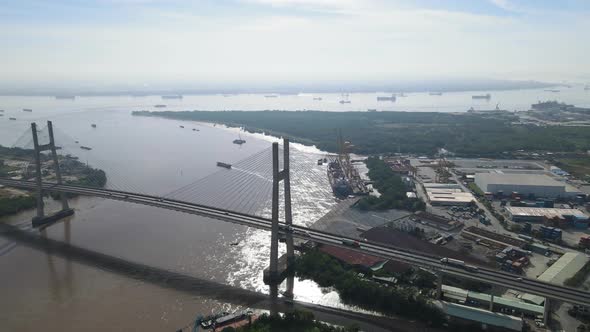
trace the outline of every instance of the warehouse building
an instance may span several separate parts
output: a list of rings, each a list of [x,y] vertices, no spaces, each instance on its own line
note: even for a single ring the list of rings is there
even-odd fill
[[[585,254],[574,252],[568,252],[563,255],[541,275],[536,280],[561,285],[569,278],[573,277],[586,263],[588,259]],[[521,299],[526,302],[538,305],[543,305],[545,301],[545,298],[537,295],[529,294],[524,294]]]
[[[497,194],[501,192],[507,196],[514,192],[518,192],[523,199],[531,196],[537,197],[556,198],[568,198],[575,197],[580,193],[573,188],[568,186],[563,182],[558,181],[548,176],[539,174],[517,174],[495,173],[479,173],[475,175],[475,183],[482,191]]]
[[[546,219],[552,219],[556,218],[578,220],[588,220],[588,216],[580,210],[576,209],[545,208],[522,207],[506,206],[506,211],[511,220],[515,222],[542,222]]]
[[[468,192],[464,192],[460,185],[454,184],[444,184],[424,183],[424,188],[429,201],[433,205],[441,205],[452,206],[461,205],[463,206],[468,205],[476,199],[472,194]]]

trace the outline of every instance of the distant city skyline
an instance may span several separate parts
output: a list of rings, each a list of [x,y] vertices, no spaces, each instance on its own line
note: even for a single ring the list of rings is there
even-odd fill
[[[115,86],[141,88],[155,85],[206,89],[219,86],[272,85],[348,82],[396,82],[421,80],[464,79],[536,80],[550,82],[590,82],[590,43],[586,42],[590,24],[590,2],[581,0],[550,1],[546,0],[460,0],[450,1],[420,0],[206,0],[199,1],[181,0],[57,0],[51,1],[22,0],[4,4],[0,9],[0,87],[100,87]]]

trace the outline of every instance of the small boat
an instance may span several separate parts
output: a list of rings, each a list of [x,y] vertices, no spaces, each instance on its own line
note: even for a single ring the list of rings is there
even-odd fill
[[[274,94],[268,94],[270,95],[266,95],[263,97],[268,98],[278,98],[278,95]]]
[[[349,94],[342,94],[342,99],[338,102],[341,104],[349,104],[352,102],[349,99]]]
[[[375,112],[378,110],[376,109],[367,109],[367,112]]]
[[[547,92],[551,92],[556,93],[560,92],[560,90],[554,89],[547,89],[543,91]]]
[[[10,117],[9,120],[16,120],[16,118],[12,117]]]
[[[442,92],[430,92],[429,95],[434,96],[441,96],[442,94]]]
[[[318,159],[317,164],[317,165],[321,165],[319,166],[323,165],[323,159]]]
[[[185,127],[181,125],[178,127],[183,128]]]
[[[236,246],[241,242],[237,241],[233,241],[235,242],[231,242],[230,245],[231,246]]]
[[[32,112],[32,109],[25,108],[21,111],[26,112]]]
[[[79,143],[80,142],[76,140],[75,143]]]
[[[242,145],[242,144],[246,143],[246,141],[240,138],[242,137],[240,135],[239,138],[234,140],[233,143],[234,144]]]
[[[167,105],[161,104],[157,104],[153,106],[156,108],[163,108],[167,107]]]
[[[92,148],[85,146],[80,146],[81,149],[88,150],[92,150]]]
[[[98,126],[95,124],[91,124],[92,129],[93,128],[96,128]]]
[[[221,162],[217,162],[217,166],[229,169],[233,168],[232,167],[232,165],[227,163]]]
[[[72,95],[57,95],[56,94],[55,99],[60,100],[67,99],[71,100],[75,100],[76,96]]]
[[[322,97],[314,97],[313,100],[318,101],[322,101]]]
[[[0,113],[3,113],[4,111],[5,110],[1,110],[0,108]]]
[[[192,131],[201,131],[199,129],[193,128]]]

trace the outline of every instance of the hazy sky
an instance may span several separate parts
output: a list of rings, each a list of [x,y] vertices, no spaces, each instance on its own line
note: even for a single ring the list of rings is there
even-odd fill
[[[584,0],[329,0],[0,0],[0,81],[21,83],[34,82],[69,82],[74,81],[131,84],[154,82],[223,82],[325,80],[385,80],[448,77],[476,77],[553,80],[570,79],[590,79],[590,1]]]

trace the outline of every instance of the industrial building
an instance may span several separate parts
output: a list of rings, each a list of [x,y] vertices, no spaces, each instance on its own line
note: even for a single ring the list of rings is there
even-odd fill
[[[424,188],[429,201],[433,205],[467,205],[474,201],[475,201],[475,197],[469,192],[464,192],[460,185],[454,184],[444,184],[428,183],[424,183]]]
[[[523,319],[499,313],[492,312],[485,310],[448,302],[443,302],[440,304],[442,310],[446,315],[450,316],[452,320],[475,322],[481,323],[481,324],[486,326],[486,331],[504,331],[508,330],[515,331],[522,331],[523,327]]]
[[[519,193],[522,198],[534,197],[557,198],[572,198],[577,196],[580,192],[562,182],[556,180],[548,176],[539,174],[517,174],[495,173],[479,173],[475,175],[475,183],[483,192],[490,192],[496,195],[501,192],[505,195],[509,195],[515,192]]]
[[[515,222],[542,222],[546,219],[551,219],[558,218],[563,219],[584,220],[588,220],[589,217],[584,213],[577,209],[544,208],[530,207],[521,207],[507,206],[506,210],[511,220]]]
[[[541,275],[536,279],[546,282],[561,285],[563,285],[564,281],[574,276],[586,263],[588,259],[585,254],[574,252],[568,252],[563,255]],[[529,294],[524,294],[521,299],[526,302],[538,305],[543,305],[545,301],[545,298],[537,295]]]
[[[442,285],[442,290],[444,298],[460,304],[468,304],[489,309],[490,302],[493,301],[493,308],[497,309],[506,308],[504,309],[514,310],[517,315],[523,314],[532,317],[543,316],[545,307],[524,302],[514,298],[495,296],[493,297],[489,294],[470,291],[460,288],[447,285]]]

